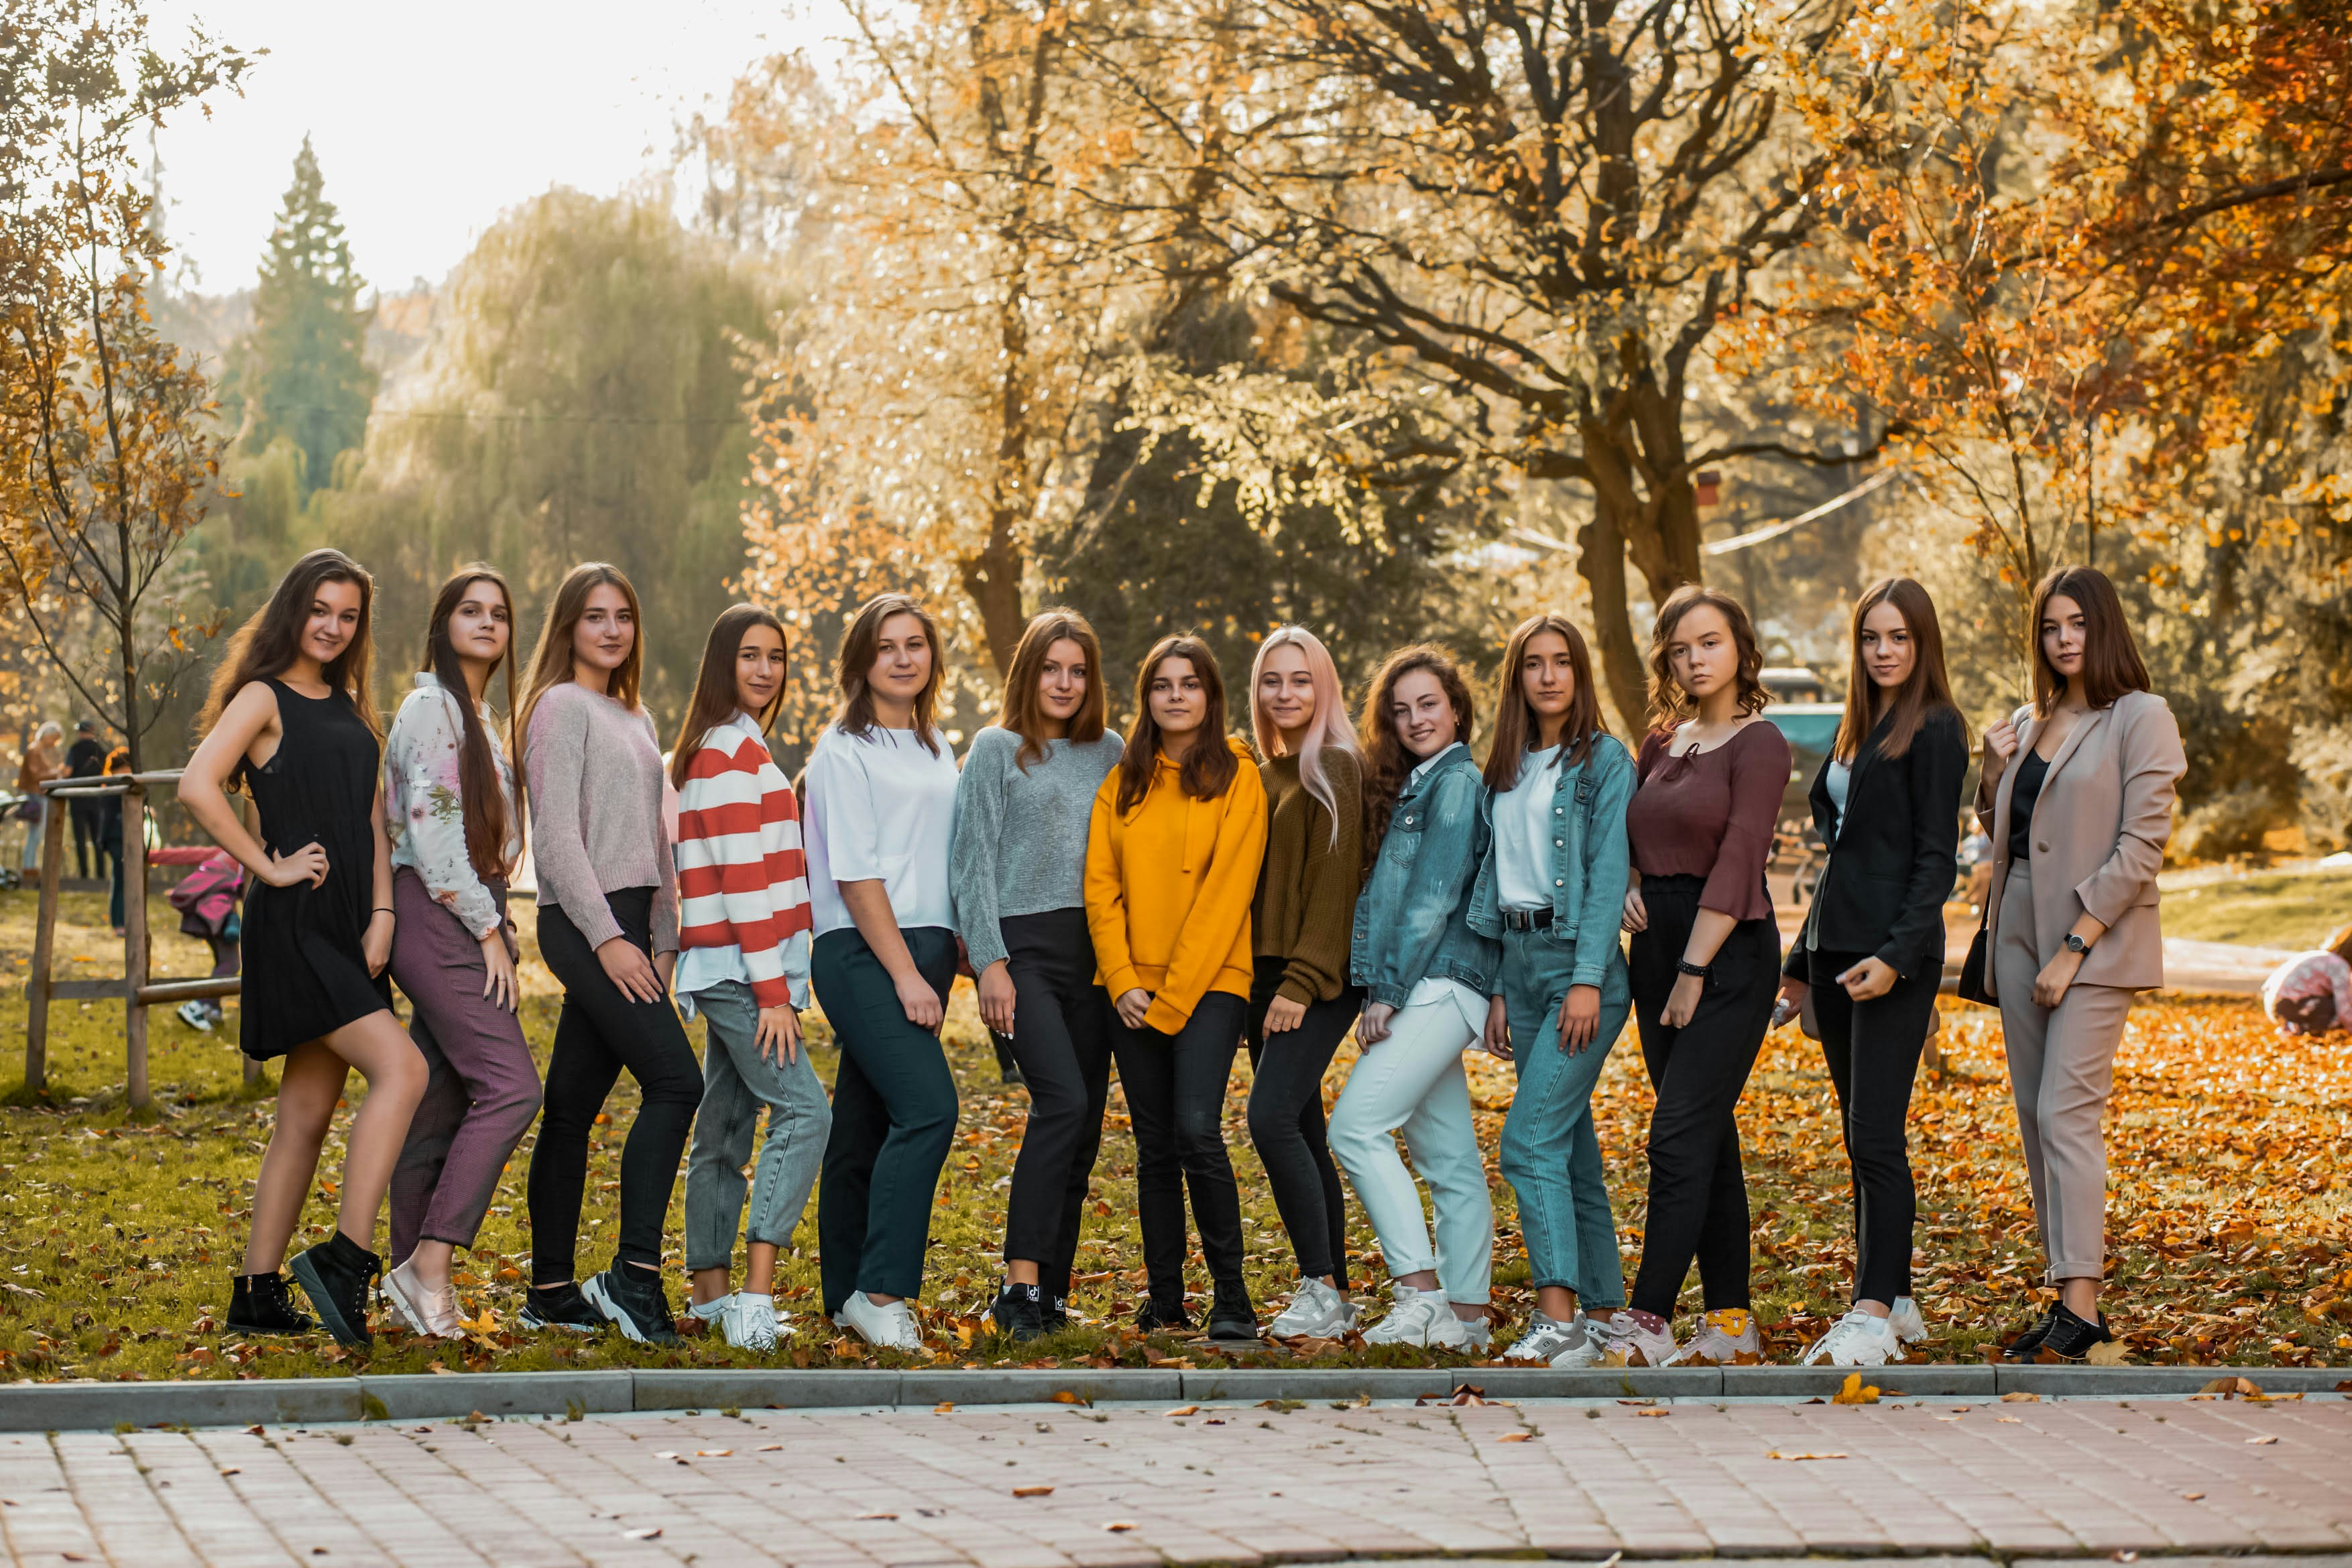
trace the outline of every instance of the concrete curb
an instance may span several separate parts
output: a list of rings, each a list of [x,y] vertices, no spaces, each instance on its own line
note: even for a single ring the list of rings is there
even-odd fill
[[[346,1378],[7,1385],[0,1387],[0,1431],[89,1430],[131,1426],[313,1425],[375,1419],[398,1420],[680,1410],[1018,1405],[1129,1401],[1150,1403],[1442,1398],[1466,1385],[1492,1398],[1610,1400],[1629,1398],[1804,1400],[1834,1395],[1848,1375],[1843,1369],[1757,1366],[1724,1368],[1434,1368],[1025,1369],[667,1369],[357,1376]],[[2195,1393],[2217,1377],[2243,1375],[2268,1394],[2334,1394],[2352,1369],[1923,1364],[1873,1369],[1864,1378],[1887,1396],[1996,1398],[2007,1394],[2097,1398],[2177,1397]]]

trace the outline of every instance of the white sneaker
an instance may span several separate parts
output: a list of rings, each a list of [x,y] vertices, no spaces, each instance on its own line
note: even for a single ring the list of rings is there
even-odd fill
[[[1277,1340],[1297,1337],[1336,1338],[1353,1329],[1359,1313],[1354,1304],[1332,1286],[1310,1276],[1300,1282],[1288,1306],[1265,1328],[1265,1336]]]
[[[1928,1336],[1923,1315],[1914,1298],[1906,1295],[1896,1299],[1891,1305],[1889,1322],[1895,1339],[1904,1345],[1923,1343]]]
[[[1538,1311],[1532,1312],[1528,1329],[1503,1353],[1506,1361],[1535,1363],[1559,1368],[1580,1367],[1597,1364],[1604,1351],[1595,1324],[1580,1309],[1570,1321],[1564,1323]]]
[[[201,999],[192,999],[182,1004],[176,1011],[182,1020],[199,1031],[209,1033],[213,1028],[213,1020]]]
[[[839,1326],[856,1334],[875,1348],[921,1354],[927,1350],[906,1300],[902,1299],[885,1305],[873,1302],[865,1291],[853,1292],[835,1320]]]
[[[1905,1359],[1889,1319],[1882,1319],[1857,1309],[1848,1312],[1806,1351],[1799,1364],[1848,1367],[1877,1367]]]
[[[1426,1342],[1427,1347],[1484,1355],[1492,1350],[1492,1328],[1483,1314],[1475,1320],[1465,1320],[1454,1313],[1449,1304],[1445,1311],[1446,1321],[1442,1322],[1432,1330]]]
[[[1732,1308],[1709,1311],[1703,1315],[1699,1332],[1664,1364],[1674,1365],[1750,1365],[1762,1364],[1759,1332],[1750,1310]]]
[[[775,1310],[773,1296],[740,1291],[725,1299],[727,1304],[719,1322],[728,1345],[761,1352],[772,1352],[776,1347],[781,1325],[789,1320]]]
[[[1454,1321],[1448,1300],[1441,1290],[1421,1290],[1400,1282],[1391,1285],[1392,1309],[1363,1334],[1367,1344],[1403,1344],[1426,1347],[1434,1342],[1432,1336],[1445,1333],[1447,1323]]]
[[[1588,1331],[1600,1341],[1601,1364],[1623,1366],[1662,1366],[1671,1364],[1679,1353],[1670,1330],[1653,1331],[1644,1326],[1631,1310],[1620,1310],[1606,1322],[1588,1321]]]

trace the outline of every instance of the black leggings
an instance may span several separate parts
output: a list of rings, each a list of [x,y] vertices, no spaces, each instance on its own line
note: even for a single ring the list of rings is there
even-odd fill
[[[1647,927],[1632,940],[1629,967],[1643,1055],[1656,1096],[1648,1144],[1648,1205],[1641,1259],[1630,1305],[1670,1320],[1695,1258],[1707,1311],[1749,1306],[1750,1231],[1736,1111],[1768,1026],[1780,980],[1778,929],[1769,917],[1739,922],[1717,951],[1696,1011],[1678,1030],[1661,1023],[1696,915],[1704,879],[1690,875],[1643,879]]]
[[[703,1094],[703,1073],[668,996],[651,1002],[633,1001],[614,986],[587,940],[557,905],[542,904],[537,915],[541,956],[565,990],[549,1062],[542,1119],[529,1170],[527,1192],[531,1224],[533,1283],[551,1286],[575,1278],[577,1236],[592,1129],[623,1069],[640,1086],[641,1106],[624,1145],[620,1175],[619,1262],[659,1270],[664,1223],[692,1121]],[[625,938],[649,953],[650,887],[608,892],[606,903]]]
[[[1031,1106],[1012,1176],[1003,1256],[1036,1262],[1045,1294],[1067,1296],[1083,1211],[1101,1138],[1111,1061],[1109,1000],[1094,978],[1096,960],[1083,907],[1003,917],[999,924],[1016,999],[1011,1052],[1026,1086]]]
[[[1348,1285],[1344,1188],[1327,1141],[1322,1082],[1334,1053],[1360,1012],[1362,992],[1351,986],[1332,1000],[1311,1002],[1297,1029],[1269,1036],[1264,1030],[1266,1011],[1285,977],[1285,960],[1262,956],[1255,962],[1245,1039],[1255,1078],[1248,1103],[1248,1125],[1303,1277],[1332,1276],[1342,1291]]]
[[[1220,1295],[1246,1299],[1238,1187],[1224,1143],[1223,1114],[1234,1055],[1244,1022],[1245,998],[1213,991],[1201,998],[1183,1028],[1174,1035],[1113,1023],[1113,1047],[1137,1144],[1138,1208],[1150,1294],[1155,1301],[1177,1304],[1184,1298],[1184,1264],[1188,1249],[1184,1204],[1187,1185],[1209,1271]]]
[[[1917,1067],[1934,1011],[1940,973],[1926,967],[1877,998],[1855,1003],[1832,978],[1866,956],[1817,952],[1811,956],[1811,1001],[1828,1065],[1841,1106],[1843,1139],[1853,1173],[1857,1254],[1854,1298],[1889,1303],[1910,1293],[1916,1192],[1907,1155],[1907,1115]]]

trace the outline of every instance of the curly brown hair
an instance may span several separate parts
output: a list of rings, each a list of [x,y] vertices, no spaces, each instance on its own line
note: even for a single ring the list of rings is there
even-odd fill
[[[1687,612],[1703,606],[1717,610],[1729,625],[1738,654],[1736,674],[1738,713],[1743,718],[1759,713],[1770,702],[1770,694],[1759,678],[1764,657],[1752,621],[1742,603],[1729,594],[1694,582],[1675,590],[1657,612],[1649,647],[1648,716],[1653,730],[1670,730],[1696,714],[1696,706],[1673,674],[1669,651],[1676,629]]]
[[[1399,649],[1388,656],[1374,674],[1359,716],[1359,737],[1367,757],[1363,833],[1365,867],[1369,868],[1375,860],[1407,778],[1420,760],[1406,747],[1388,710],[1396,684],[1413,671],[1426,671],[1437,680],[1455,715],[1455,741],[1468,745],[1475,728],[1475,701],[1467,683],[1452,658],[1443,650],[1426,643]]]

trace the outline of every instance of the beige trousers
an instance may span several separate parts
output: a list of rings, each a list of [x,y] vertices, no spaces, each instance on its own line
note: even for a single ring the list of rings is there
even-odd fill
[[[2036,933],[2031,883],[2024,865],[2011,862],[2005,879],[1993,965],[2011,1085],[2049,1282],[2104,1276],[2106,1160],[2101,1123],[2112,1090],[2113,1062],[2134,994],[2126,988],[2080,984],[2071,986],[2056,1009],[2043,1009],[2032,999],[2035,977],[2061,947],[2065,932]]]

